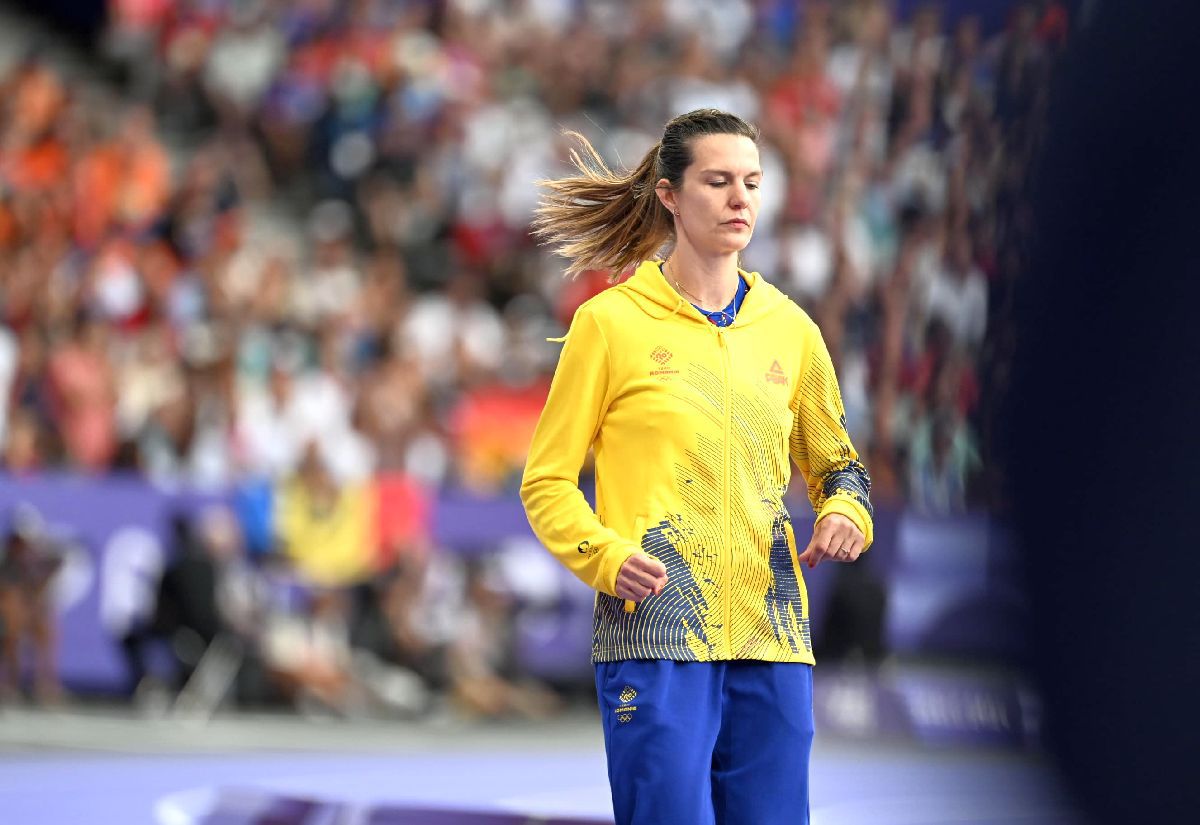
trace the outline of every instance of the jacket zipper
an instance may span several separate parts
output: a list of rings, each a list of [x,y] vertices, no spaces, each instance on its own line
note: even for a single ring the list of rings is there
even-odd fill
[[[722,491],[723,504],[722,519],[724,534],[724,544],[721,556],[722,578],[722,592],[724,653],[723,658],[727,659],[732,658],[731,599],[730,594],[731,588],[730,573],[732,562],[730,557],[732,552],[730,499],[731,427],[731,410],[730,353],[723,328],[717,327],[716,331],[722,357],[724,398],[723,486]]]

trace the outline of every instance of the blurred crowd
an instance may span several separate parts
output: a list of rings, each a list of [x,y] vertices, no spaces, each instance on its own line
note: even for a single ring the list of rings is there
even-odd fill
[[[850,432],[872,476],[874,500],[938,514],[1002,505],[989,456],[998,428],[990,401],[1003,390],[1014,335],[1007,308],[1030,231],[1025,191],[1046,105],[1049,75],[1069,32],[1066,8],[1053,0],[1014,2],[1002,29],[986,32],[972,5],[810,0],[300,0],[112,0],[94,77],[69,79],[33,50],[0,79],[0,462],[5,472],[136,470],[159,484],[215,490],[266,485],[278,501],[269,544],[305,556],[288,538],[310,521],[371,503],[355,495],[382,477],[411,488],[405,501],[452,487],[488,494],[513,491],[558,352],[544,338],[561,334],[579,303],[606,286],[606,272],[564,282],[559,261],[529,240],[538,179],[566,171],[563,128],[581,131],[616,165],[635,166],[671,115],[707,105],[727,109],[761,125],[764,196],[754,240],[742,257],[807,309],[819,323],[838,368]],[[329,572],[317,560],[313,581],[346,579],[353,562]]]
[[[448,709],[467,717],[490,718],[515,714],[534,719],[554,714],[563,705],[557,695],[521,671],[513,636],[514,599],[497,566],[478,559],[461,565],[453,556],[408,554],[367,580],[351,586],[314,586],[277,558],[254,563],[243,551],[238,521],[230,509],[217,506],[174,521],[174,543],[152,599],[141,614],[130,616],[117,635],[130,676],[128,690],[144,706],[172,702],[178,711],[205,715],[229,700],[243,707],[288,704],[307,714],[338,717],[353,716],[414,717]],[[171,651],[168,663],[153,664],[154,647]]]
[[[171,710],[204,719],[228,703],[243,707],[289,706],[315,717],[415,717],[448,710],[467,718],[515,715],[536,719],[557,713],[563,703],[559,695],[528,676],[520,665],[513,623],[517,605],[501,566],[492,558],[461,560],[449,555],[406,554],[384,569],[357,583],[319,584],[299,575],[283,556],[254,557],[247,554],[238,517],[230,507],[217,503],[173,516],[165,553],[148,555],[136,530],[108,548],[105,574],[130,586],[109,586],[101,599],[99,618],[127,679],[118,689],[150,712]],[[48,523],[29,503],[13,507],[0,543],[0,706],[18,700],[25,688],[36,703],[57,704],[63,700],[56,646],[59,633],[54,592],[54,578],[78,556],[69,525]],[[132,559],[142,570],[122,569]],[[142,579],[124,577],[130,572],[146,574]],[[161,557],[158,567],[146,560]]]
[[[561,282],[556,260],[530,244],[526,229],[540,178],[563,170],[562,127],[581,128],[617,163],[636,163],[671,114],[703,105],[725,107],[762,124],[766,191],[755,241],[744,257],[816,315],[838,363],[852,432],[876,480],[876,495],[942,511],[985,499],[979,458],[987,438],[986,393],[1002,376],[1008,343],[1003,304],[1021,263],[1022,192],[1045,98],[1047,73],[1066,32],[1064,11],[1054,3],[1015,3],[1007,29],[986,39],[975,16],[946,20],[932,3],[898,21],[887,3],[490,1],[218,2],[113,2],[104,51],[122,70],[120,94],[65,80],[35,55],[9,69],[0,110],[0,384],[5,468],[13,472],[64,466],[91,471],[133,467],[157,479],[220,487],[247,475],[280,479],[296,472],[310,445],[340,483],[398,469],[428,484],[503,489],[520,473],[522,445],[511,430],[484,446],[469,436],[498,414],[523,421],[536,407],[556,352],[542,343],[602,281]],[[259,220],[281,202],[298,221]]]

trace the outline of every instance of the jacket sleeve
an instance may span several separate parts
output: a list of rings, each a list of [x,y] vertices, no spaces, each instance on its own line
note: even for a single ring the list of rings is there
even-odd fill
[[[609,348],[595,318],[586,305],[577,312],[567,336],[545,405],[533,437],[521,485],[521,497],[530,524],[536,536],[563,564],[590,587],[615,596],[616,577],[623,563],[641,548],[602,524],[578,487],[578,480],[586,455],[597,434],[608,405],[610,386]]]
[[[809,498],[819,521],[830,513],[838,513],[850,519],[863,534],[868,548],[873,540],[873,512],[869,498],[871,482],[865,468],[860,462],[846,430],[845,415],[835,372],[826,346],[816,326],[812,325],[810,354],[791,404],[794,420],[790,441],[790,453],[806,480]]]

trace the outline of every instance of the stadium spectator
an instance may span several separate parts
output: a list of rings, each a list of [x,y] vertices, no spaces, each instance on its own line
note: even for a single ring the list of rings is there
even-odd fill
[[[317,588],[303,594],[308,603],[301,610],[272,612],[266,622],[263,643],[265,664],[271,677],[300,710],[312,714],[331,713],[348,716],[362,708],[363,697],[352,669],[352,649],[350,644],[349,607],[346,593],[336,588]]]
[[[4,671],[0,684],[0,701],[10,701],[19,697],[26,672],[24,650],[27,643],[32,649],[33,695],[38,702],[56,702],[61,698],[62,689],[58,679],[55,651],[57,628],[51,603],[53,577],[62,564],[62,558],[39,513],[29,505],[17,505],[9,514],[10,523],[0,551],[0,664]]]
[[[369,537],[372,526],[369,512],[372,504],[369,492],[361,481],[344,485],[337,480],[315,443],[309,443],[304,448],[295,475],[287,480],[279,491],[275,518],[279,546],[305,582],[325,587],[343,586],[361,580],[371,568]]]
[[[186,686],[201,665],[207,652],[220,637],[232,644],[231,654],[236,655],[235,671],[252,672],[257,666],[256,651],[260,642],[262,585],[256,572],[247,564],[236,519],[230,510],[213,506],[193,518],[180,513],[173,518],[171,558],[159,581],[154,603],[145,619],[130,626],[120,641],[129,671],[131,692],[149,700],[160,678],[150,673],[151,642],[164,639],[173,659],[173,672],[168,675],[175,692]]]
[[[452,680],[451,697],[462,711],[472,716],[493,717],[516,715],[528,718],[543,718],[554,715],[561,707],[561,701],[537,681],[521,675],[515,657],[513,630],[513,602],[505,586],[494,578],[485,562],[467,566],[464,597],[458,622],[459,629],[451,649],[450,670]]]
[[[364,602],[354,623],[352,638],[355,647],[368,654],[384,666],[412,674],[418,681],[419,688],[409,692],[412,698],[427,708],[433,693],[445,691],[452,683],[449,668],[449,643],[439,640],[423,618],[428,615],[428,589],[425,585],[429,560],[405,554],[394,565],[375,578],[365,592]]]
[[[69,338],[53,348],[46,366],[52,409],[52,419],[61,437],[67,458],[72,465],[84,470],[99,471],[107,468],[115,455],[117,446],[115,382],[112,373],[112,364],[107,355],[109,327],[97,319],[84,317],[77,320]]]

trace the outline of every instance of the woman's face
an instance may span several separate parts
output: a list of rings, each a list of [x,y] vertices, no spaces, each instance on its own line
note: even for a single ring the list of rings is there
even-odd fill
[[[687,244],[703,255],[736,253],[745,248],[751,238],[760,204],[759,184],[762,175],[757,147],[753,141],[741,135],[722,134],[704,136],[693,140],[691,147],[693,159],[677,189],[670,189],[666,180],[661,180],[658,191],[661,201],[673,212],[678,244]]]

